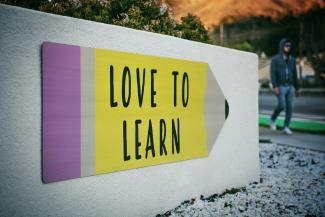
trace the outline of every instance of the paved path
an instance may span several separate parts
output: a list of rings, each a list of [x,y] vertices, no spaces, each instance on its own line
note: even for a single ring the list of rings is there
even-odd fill
[[[259,128],[260,132],[259,133],[260,139],[266,140],[270,140],[275,143],[284,144],[292,146],[305,148],[325,152],[325,135],[314,134],[308,133],[298,132],[294,132],[293,135],[288,135],[284,134],[281,130],[273,131],[266,127],[261,127]]]

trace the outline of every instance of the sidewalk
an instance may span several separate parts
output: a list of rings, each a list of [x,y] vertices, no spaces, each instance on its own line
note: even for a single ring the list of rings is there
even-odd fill
[[[320,151],[325,152],[325,135],[323,135],[308,133],[294,131],[292,135],[287,135],[283,133],[281,129],[276,130],[278,131],[273,131],[271,130],[267,127],[260,127],[259,130],[259,134],[260,140],[269,140],[273,142],[274,143],[282,144],[303,148]]]

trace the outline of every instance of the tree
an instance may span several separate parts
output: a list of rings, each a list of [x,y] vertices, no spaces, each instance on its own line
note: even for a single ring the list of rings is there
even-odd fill
[[[303,46],[308,59],[310,61],[315,72],[315,79],[317,85],[322,85],[322,80],[321,78],[324,73],[325,75],[325,27],[324,29],[325,21],[325,8],[321,9],[318,9],[314,11],[308,13],[302,17],[302,25],[303,29],[302,34]]]
[[[107,9],[108,3],[104,1],[94,0],[76,0],[78,1],[72,0],[52,0],[50,1],[43,1],[39,8],[40,11],[51,13],[78,18],[99,22],[108,23],[111,21],[111,17]]]
[[[16,0],[0,0],[0,3],[10,4],[33,9],[55,14],[90,20],[103,23],[119,25],[136,29],[165,34],[206,43],[211,43],[207,30],[206,30],[198,17],[190,14],[185,17],[181,18],[181,22],[177,23],[173,18],[170,8],[160,0],[50,0],[35,0],[37,1],[29,0],[23,2]]]
[[[148,31],[170,35],[174,36],[178,36],[178,31],[174,28],[176,27],[176,23],[172,17],[170,9],[165,5],[160,5],[158,1],[154,0],[139,1],[121,0],[123,1],[114,0],[111,4],[111,14],[113,15],[112,24]]]
[[[189,13],[187,16],[181,18],[181,23],[177,24],[177,28],[181,33],[180,37],[183,38],[206,43],[211,43],[211,41],[209,37],[208,32],[205,28],[200,19],[195,15]]]
[[[40,5],[47,0],[24,0],[26,1],[18,0],[0,0],[0,3],[12,5],[18,6],[26,8],[38,10]]]

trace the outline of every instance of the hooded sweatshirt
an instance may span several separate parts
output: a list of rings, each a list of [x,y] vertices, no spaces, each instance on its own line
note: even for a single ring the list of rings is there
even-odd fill
[[[292,57],[289,53],[287,61],[284,58],[283,48],[285,44],[285,43],[290,41],[287,39],[282,39],[279,44],[279,50],[278,54],[273,57],[271,63],[271,67],[270,71],[271,73],[271,80],[273,87],[278,87],[278,86],[287,84],[292,85],[297,89],[298,89],[297,80],[297,76],[296,61],[294,57]],[[292,47],[290,50],[291,51]]]

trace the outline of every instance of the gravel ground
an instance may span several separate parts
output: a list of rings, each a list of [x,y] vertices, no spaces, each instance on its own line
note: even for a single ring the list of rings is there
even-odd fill
[[[259,183],[252,183],[242,188],[227,190],[220,195],[215,194],[205,198],[203,196],[186,201],[174,209],[158,216],[253,216],[325,216],[325,153],[267,143],[260,143],[261,178]]]

